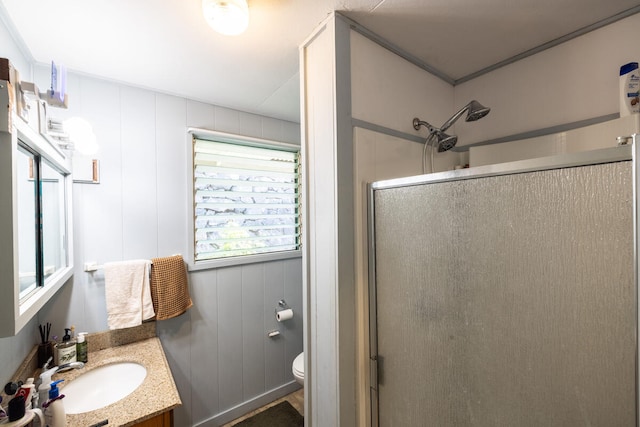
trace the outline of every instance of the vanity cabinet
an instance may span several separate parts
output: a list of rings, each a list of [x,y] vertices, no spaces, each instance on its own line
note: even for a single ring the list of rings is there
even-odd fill
[[[14,336],[71,277],[73,268],[71,212],[71,191],[72,181],[70,160],[60,149],[14,113],[13,100],[13,86],[6,81],[0,80],[0,255],[0,293],[3,305],[0,315],[0,337]]]
[[[154,417],[134,425],[134,427],[173,427],[173,410],[165,412]]]

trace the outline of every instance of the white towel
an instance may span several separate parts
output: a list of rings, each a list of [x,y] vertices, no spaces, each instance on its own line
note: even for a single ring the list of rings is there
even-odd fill
[[[109,328],[114,329],[131,327],[141,325],[142,321],[155,317],[150,290],[149,276],[151,265],[151,260],[133,260],[127,261],[107,263],[104,265],[106,302]]]

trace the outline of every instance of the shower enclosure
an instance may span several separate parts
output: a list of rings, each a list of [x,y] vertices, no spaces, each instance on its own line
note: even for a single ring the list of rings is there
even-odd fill
[[[635,145],[374,183],[370,187],[370,314],[372,425],[377,426],[522,426],[638,426],[637,362],[638,306],[636,267],[636,216],[634,183],[637,179],[632,157]]]

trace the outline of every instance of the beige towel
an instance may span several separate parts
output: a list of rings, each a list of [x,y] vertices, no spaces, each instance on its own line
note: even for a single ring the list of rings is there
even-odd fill
[[[143,320],[151,319],[154,314],[149,282],[150,260],[132,260],[104,264],[106,302],[108,318],[108,325],[111,330],[141,325]]]
[[[188,285],[186,268],[182,256],[178,255],[168,257],[152,258],[153,266],[151,274],[151,292],[154,309],[156,313],[156,320],[163,320],[172,318],[180,315],[193,305],[189,292]]]

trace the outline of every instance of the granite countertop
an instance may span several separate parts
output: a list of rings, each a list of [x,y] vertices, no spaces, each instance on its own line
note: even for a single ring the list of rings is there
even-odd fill
[[[90,412],[79,414],[67,414],[67,427],[86,427],[107,420],[109,426],[131,426],[181,405],[181,401],[159,339],[154,337],[124,345],[112,347],[88,353],[88,362],[83,369],[75,369],[53,375],[53,380],[64,379],[60,386],[60,394],[64,394],[64,385],[80,375],[101,366],[119,362],[136,362],[146,367],[147,375],[144,381],[136,390],[126,397],[110,405]]]

